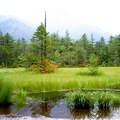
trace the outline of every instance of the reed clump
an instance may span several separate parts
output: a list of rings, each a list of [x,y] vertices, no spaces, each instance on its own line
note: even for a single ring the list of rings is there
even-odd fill
[[[81,91],[74,91],[76,92],[71,92],[66,94],[66,99],[67,97],[68,104],[75,108],[89,108],[94,106],[94,100],[91,94],[93,93],[87,92],[89,93],[85,93]]]
[[[0,78],[0,105],[4,105],[12,103],[10,101],[12,94],[12,81],[8,80],[6,81],[2,78]]]
[[[85,92],[79,91],[76,91],[68,93],[67,92],[66,97],[67,101],[69,106],[70,106],[76,109],[81,108],[92,108],[96,107],[101,108],[106,108],[113,107],[117,105],[120,105],[120,98],[112,93],[108,92]]]

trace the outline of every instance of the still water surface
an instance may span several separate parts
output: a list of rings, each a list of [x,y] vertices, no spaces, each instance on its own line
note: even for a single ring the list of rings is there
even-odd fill
[[[24,105],[12,105],[8,106],[0,107],[0,115],[6,115],[11,114],[25,116],[32,116],[39,117],[43,116],[53,118],[73,119],[120,119],[120,107],[105,109],[100,109],[96,108],[92,109],[71,109],[71,108],[67,106],[66,101],[64,98],[65,92],[53,92],[49,93],[46,93],[32,94],[31,93],[30,98],[34,99],[34,102],[28,102],[28,104]]]

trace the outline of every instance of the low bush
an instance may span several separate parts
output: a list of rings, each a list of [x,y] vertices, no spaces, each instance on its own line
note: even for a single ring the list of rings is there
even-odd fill
[[[82,63],[77,66],[81,67],[86,67],[88,65],[86,63]]]
[[[81,71],[76,74],[79,75],[86,75],[90,76],[88,75],[93,76],[98,76],[103,75],[103,72],[98,70],[99,71],[91,71],[93,72],[86,70],[81,70]]]
[[[98,71],[99,59],[97,55],[93,54],[91,54],[90,57],[89,61],[90,63],[88,66],[89,71],[90,69],[91,75],[97,75]]]
[[[35,72],[47,73],[56,72],[54,71],[58,70],[58,65],[56,65],[52,63],[47,60],[43,60],[45,61],[38,61],[36,65],[33,65],[30,67],[30,71],[31,70]]]
[[[0,68],[4,68],[4,65],[0,65]]]

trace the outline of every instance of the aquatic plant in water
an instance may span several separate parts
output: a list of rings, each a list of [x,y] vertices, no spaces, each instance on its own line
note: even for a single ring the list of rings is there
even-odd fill
[[[108,92],[99,92],[95,93],[95,95],[97,100],[97,104],[99,108],[109,108],[111,106],[115,104],[112,102],[113,98],[113,94]]]
[[[87,108],[94,107],[94,100],[92,96],[92,93],[91,92],[85,93],[81,91],[74,91],[76,92],[71,92],[66,94],[66,97],[69,105],[71,105],[75,108]]]
[[[17,90],[15,94],[14,94],[12,98],[12,102],[18,104],[24,104],[27,100],[27,92],[25,91],[22,90],[24,89],[20,89],[18,90]]]
[[[68,105],[72,106],[74,108],[91,108],[95,106],[95,105],[99,107],[100,108],[108,108],[112,106],[119,105],[120,105],[120,98],[112,93],[108,92],[87,92],[77,91],[73,91],[75,92],[71,92],[66,94],[66,98],[68,103]]]

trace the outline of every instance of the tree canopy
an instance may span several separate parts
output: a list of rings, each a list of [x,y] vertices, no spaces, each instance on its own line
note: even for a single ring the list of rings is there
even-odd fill
[[[104,41],[106,40],[102,36],[100,40],[95,40],[93,34],[91,34],[91,39],[89,40],[86,34],[83,34],[79,40],[73,41],[71,38],[68,30],[66,30],[65,36],[61,37],[59,36],[58,32],[52,34],[48,34],[50,33],[46,31],[45,25],[41,23],[37,28],[33,35],[33,36],[30,43],[27,43],[27,42],[24,38],[15,40],[8,32],[4,36],[0,30],[0,66],[9,67],[18,67],[16,66],[24,67],[28,67],[35,63],[36,61],[44,59],[48,59],[48,60],[60,65],[61,66],[77,66],[80,64],[84,64],[82,63],[89,64],[90,62],[90,58],[91,54],[94,54],[99,57],[99,62],[98,64],[102,66],[120,66],[120,36],[111,36],[108,42]]]

